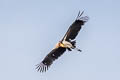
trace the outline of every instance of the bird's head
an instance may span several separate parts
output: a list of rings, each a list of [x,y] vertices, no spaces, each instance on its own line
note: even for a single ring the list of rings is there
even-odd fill
[[[55,48],[62,47],[64,47],[64,44],[60,41],[56,44]]]
[[[56,48],[60,47],[60,42],[59,42],[55,45],[55,49]]]

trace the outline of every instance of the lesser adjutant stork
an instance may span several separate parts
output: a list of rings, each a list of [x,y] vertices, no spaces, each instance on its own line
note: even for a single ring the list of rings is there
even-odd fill
[[[42,62],[36,65],[37,66],[36,69],[41,72],[45,72],[47,69],[48,71],[48,69],[53,62],[54,61],[63,54],[66,50],[71,51],[74,49],[81,52],[81,50],[77,48],[76,47],[76,40],[74,40],[78,34],[80,30],[84,24],[84,23],[88,21],[89,17],[88,19],[88,16],[86,16],[82,17],[83,12],[81,13],[80,14],[80,10],[76,19],[73,23],[69,28],[68,30],[62,39],[62,40],[59,41],[56,45],[54,49],[44,58]]]

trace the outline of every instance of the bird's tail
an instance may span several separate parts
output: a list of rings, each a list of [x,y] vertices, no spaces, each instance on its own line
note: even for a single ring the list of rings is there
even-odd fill
[[[72,49],[74,49],[81,52],[83,51],[77,48],[76,47],[76,41],[72,41],[71,43],[73,47]]]
[[[72,41],[71,43],[73,47],[76,47],[76,41]]]

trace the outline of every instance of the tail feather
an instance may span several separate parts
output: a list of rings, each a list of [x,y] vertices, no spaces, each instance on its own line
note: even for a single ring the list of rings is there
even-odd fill
[[[74,46],[72,47],[76,47],[76,41],[72,41],[71,44]]]

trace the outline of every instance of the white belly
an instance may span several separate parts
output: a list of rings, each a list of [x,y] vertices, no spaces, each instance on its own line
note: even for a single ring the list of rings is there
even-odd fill
[[[72,48],[73,47],[71,43],[67,41],[66,41],[61,42],[65,45],[63,46],[67,48]]]

